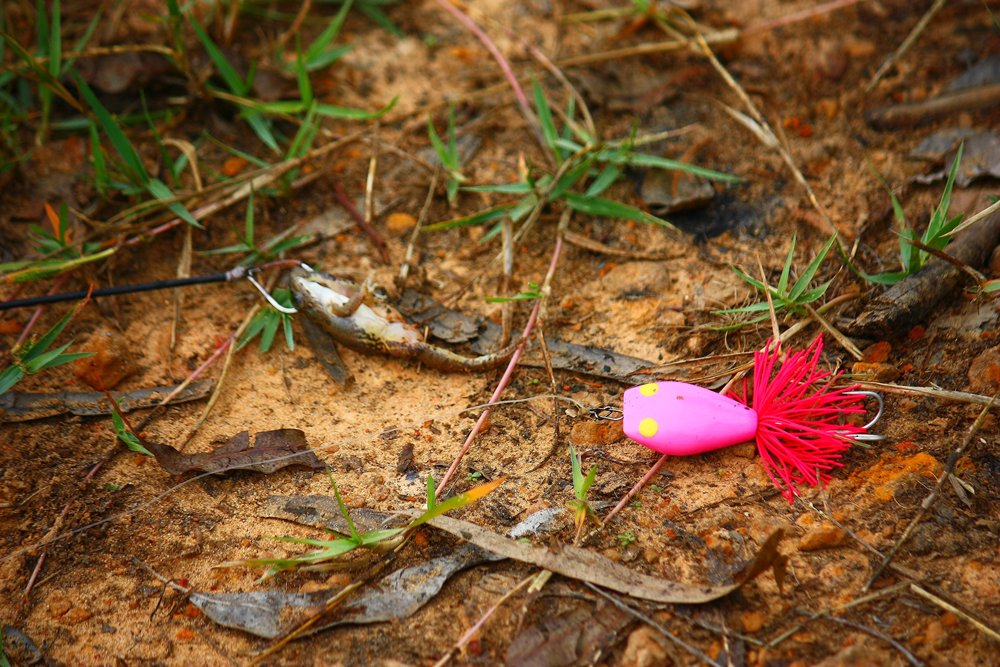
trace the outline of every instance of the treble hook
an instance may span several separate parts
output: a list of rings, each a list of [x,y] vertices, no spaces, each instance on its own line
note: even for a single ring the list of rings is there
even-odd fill
[[[599,421],[603,420],[616,421],[623,421],[623,410],[609,405],[597,407],[588,409],[588,412],[592,418]]]
[[[875,399],[878,403],[878,409],[874,417],[866,424],[862,427],[866,432],[879,421],[883,413],[884,408],[884,404],[882,396],[876,392],[867,390],[856,390],[856,391],[843,392],[848,395],[857,395],[864,396]],[[885,435],[868,433],[859,433],[848,436],[859,442],[877,442],[885,439]]]

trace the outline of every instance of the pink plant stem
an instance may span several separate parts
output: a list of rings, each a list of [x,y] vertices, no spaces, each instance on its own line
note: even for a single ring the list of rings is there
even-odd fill
[[[29,578],[23,594],[24,599],[28,597],[44,564],[47,552],[43,549]],[[54,523],[54,527],[60,526],[68,511],[70,506],[68,502]]]
[[[185,389],[224,353],[231,347],[235,340],[235,335],[230,335],[210,356],[179,385],[158,403],[150,414],[142,421],[134,432],[137,436],[152,419],[156,412],[172,400]]]
[[[608,522],[627,505],[636,494],[649,483],[652,478],[657,474],[669,458],[669,456],[665,454],[660,457],[641,479],[634,485],[611,511],[606,516],[603,520],[605,524]]]
[[[20,346],[27,338],[30,332],[36,324],[44,311],[45,306],[38,306],[35,310],[29,321],[25,326],[15,343],[15,347]],[[62,287],[65,283],[68,277],[65,273],[57,278],[49,292],[49,295],[56,294]]]
[[[491,397],[490,403],[496,403],[509,383],[523,353],[524,348],[533,330],[539,314],[543,300],[539,299],[535,303],[523,332],[520,344],[515,350],[503,375]],[[439,497],[457,470],[463,458],[486,422],[491,412],[491,408],[485,408],[467,438],[458,454],[438,486],[435,497]],[[561,252],[563,239],[561,233],[556,240],[547,274],[546,283],[554,273]]]
[[[340,183],[334,183],[334,193],[338,202],[348,213],[355,222],[358,228],[369,237],[369,239],[378,249],[384,263],[388,264],[390,260],[388,252],[388,244],[377,229],[368,224],[364,217],[353,203]]]
[[[450,13],[464,26],[475,35],[495,59],[513,90],[519,106],[526,118],[533,127],[535,126],[535,118],[528,101],[527,97],[509,63],[489,36],[468,16],[448,0],[436,0],[437,4]]]
[[[773,19],[750,25],[742,32],[746,34],[769,31],[781,27],[802,21],[857,4],[860,0],[833,0],[823,4]]]

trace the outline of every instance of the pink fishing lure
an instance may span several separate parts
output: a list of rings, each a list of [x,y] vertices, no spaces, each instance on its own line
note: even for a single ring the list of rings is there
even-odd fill
[[[741,394],[722,395],[701,387],[681,382],[650,383],[625,391],[623,402],[623,430],[628,437],[659,452],[675,456],[696,454],[755,440],[767,474],[790,502],[798,493],[797,485],[804,483],[815,486],[830,479],[829,471],[842,466],[841,456],[871,424],[860,426],[843,422],[843,415],[864,414],[866,393],[858,393],[858,385],[834,388],[832,384],[840,376],[817,368],[823,342],[820,335],[806,350],[789,354],[777,370],[780,353],[779,346],[771,343],[756,353],[752,387],[752,401],[748,403],[746,381]]]

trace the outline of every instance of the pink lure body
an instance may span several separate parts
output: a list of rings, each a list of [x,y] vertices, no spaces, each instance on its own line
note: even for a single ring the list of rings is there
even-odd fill
[[[733,399],[696,385],[669,381],[647,384],[626,390],[623,399],[623,428],[625,435],[639,443],[662,453],[677,456],[694,455],[754,440],[757,433],[758,415],[753,409]]]

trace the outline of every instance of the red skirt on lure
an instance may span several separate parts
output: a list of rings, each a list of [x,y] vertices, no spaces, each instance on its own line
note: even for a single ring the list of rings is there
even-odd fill
[[[659,452],[672,455],[692,455],[754,440],[768,475],[790,502],[798,495],[797,485],[804,484],[815,486],[830,479],[829,471],[842,466],[841,456],[871,424],[860,426],[842,422],[845,415],[864,414],[866,393],[858,393],[858,386],[832,387],[839,375],[817,368],[823,344],[819,335],[805,351],[789,353],[779,368],[780,346],[769,341],[764,350],[756,352],[752,388],[752,399],[748,400],[745,380],[742,394],[721,395],[699,386],[678,382],[651,383],[626,390],[623,402],[623,430],[628,437]]]

